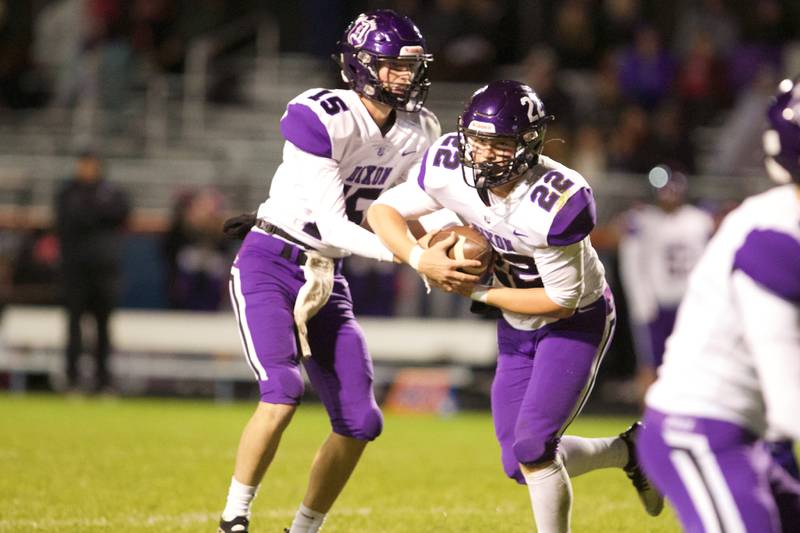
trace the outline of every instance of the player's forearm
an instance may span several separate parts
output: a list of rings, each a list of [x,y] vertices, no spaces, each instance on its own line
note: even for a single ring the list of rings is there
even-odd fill
[[[331,216],[320,221],[319,227],[322,239],[326,244],[347,250],[356,255],[387,262],[393,260],[393,255],[383,244],[377,236],[364,228],[342,218]]]
[[[409,237],[409,230],[407,222],[397,210],[390,206],[382,204],[374,204],[367,210],[367,218],[370,226],[381,241],[396,257],[407,263],[408,263],[412,249],[416,246],[416,242]]]
[[[499,287],[488,289],[481,301],[504,310],[522,314],[547,316],[555,318],[566,318],[574,314],[575,310],[565,307],[551,300],[543,288],[518,289],[514,288]]]

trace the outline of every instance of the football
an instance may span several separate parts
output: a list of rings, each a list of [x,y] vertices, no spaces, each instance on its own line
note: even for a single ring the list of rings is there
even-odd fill
[[[475,259],[481,262],[481,266],[459,269],[466,273],[481,276],[487,272],[493,265],[494,251],[488,240],[478,231],[470,226],[455,225],[444,228],[435,233],[431,238],[428,245],[431,246],[446,239],[452,233],[456,233],[457,239],[454,245],[449,248],[448,252],[448,256],[453,259]]]

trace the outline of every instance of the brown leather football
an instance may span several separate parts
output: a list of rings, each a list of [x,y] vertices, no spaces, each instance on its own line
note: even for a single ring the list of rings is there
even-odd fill
[[[481,266],[461,269],[460,270],[467,273],[481,276],[493,266],[494,251],[488,240],[478,231],[470,226],[463,226],[457,225],[447,227],[440,230],[432,236],[429,242],[429,247],[447,238],[452,232],[456,233],[457,237],[456,243],[448,249],[448,256],[453,259],[473,259],[481,261]]]

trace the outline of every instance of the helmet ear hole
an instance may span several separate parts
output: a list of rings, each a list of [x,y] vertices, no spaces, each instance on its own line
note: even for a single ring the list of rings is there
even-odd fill
[[[372,56],[368,53],[362,50],[357,53],[357,59],[362,65],[367,66],[371,64],[372,62]]]

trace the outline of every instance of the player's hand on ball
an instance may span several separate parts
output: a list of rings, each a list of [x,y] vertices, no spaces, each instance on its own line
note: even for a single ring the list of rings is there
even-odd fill
[[[443,283],[429,282],[430,286],[444,292],[458,294],[469,297],[476,286],[476,283],[470,282],[449,282]]]
[[[473,259],[451,259],[448,255],[448,251],[455,243],[457,239],[456,234],[452,233],[446,237],[424,250],[420,257],[418,271],[423,275],[435,286],[440,287],[449,292],[457,291],[465,283],[474,284],[478,282],[479,276],[469,274],[459,271],[459,269],[480,267],[481,262]]]

